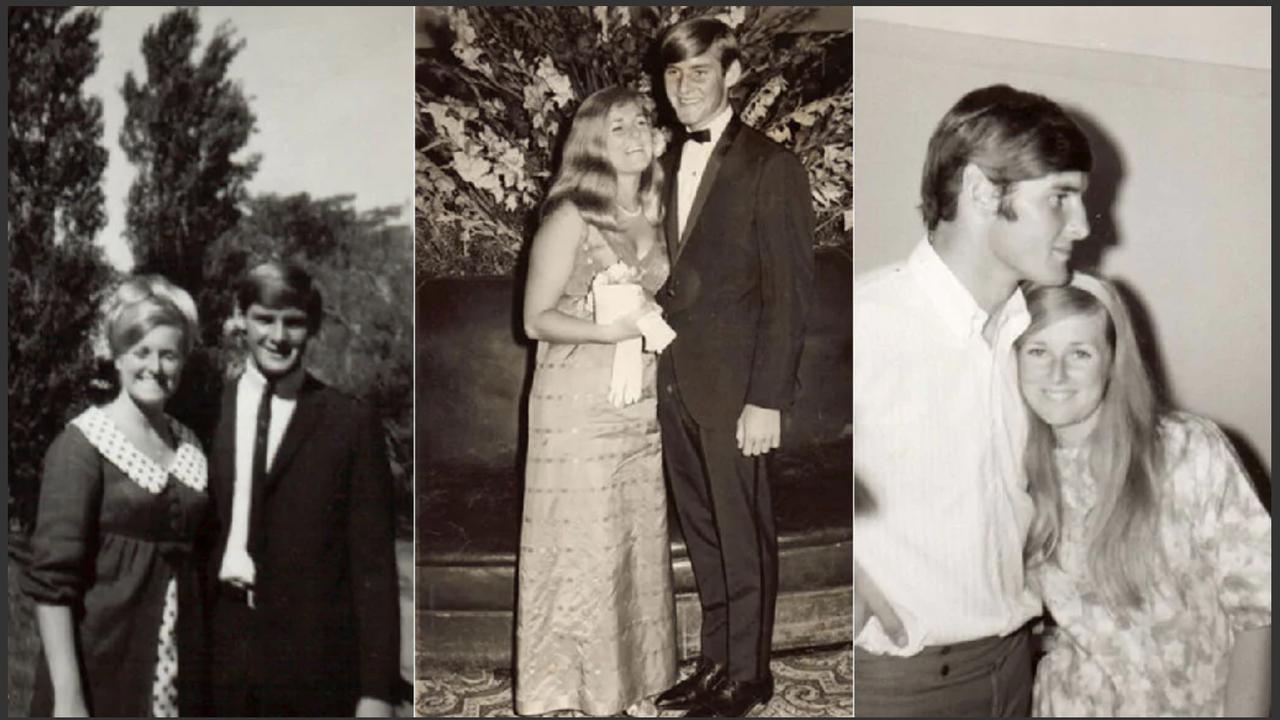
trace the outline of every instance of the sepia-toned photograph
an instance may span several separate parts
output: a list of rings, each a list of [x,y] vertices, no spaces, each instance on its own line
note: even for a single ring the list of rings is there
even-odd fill
[[[426,716],[849,716],[852,712],[852,479],[850,398],[852,245],[852,15],[849,7],[420,7],[417,15],[416,414],[416,710]]]
[[[1097,8],[858,8],[854,29],[857,102],[853,391],[855,506],[855,714],[862,716],[1269,716],[1271,696],[1271,8]]]
[[[13,717],[988,717],[1269,716],[1271,708],[1271,8],[1263,7],[479,6],[373,7],[7,7],[8,716]]]
[[[8,7],[8,716],[412,716],[413,636],[413,179],[411,153],[412,8]]]

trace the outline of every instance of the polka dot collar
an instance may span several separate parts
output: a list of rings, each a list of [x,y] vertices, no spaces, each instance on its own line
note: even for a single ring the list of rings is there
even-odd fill
[[[183,484],[197,491],[204,491],[207,484],[207,461],[193,432],[172,418],[168,419],[178,446],[170,466],[165,468],[142,452],[130,442],[101,408],[91,407],[71,421],[101,454],[139,486],[154,494],[162,492],[170,475]]]

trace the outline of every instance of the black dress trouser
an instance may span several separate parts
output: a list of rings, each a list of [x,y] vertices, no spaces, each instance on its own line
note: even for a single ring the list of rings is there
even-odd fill
[[[694,573],[702,608],[701,655],[728,667],[729,678],[738,682],[758,679],[768,671],[777,592],[777,534],[764,456],[744,457],[736,444],[736,426],[711,428],[698,424],[683,402],[668,353],[660,357],[658,377],[658,412],[667,475]]]

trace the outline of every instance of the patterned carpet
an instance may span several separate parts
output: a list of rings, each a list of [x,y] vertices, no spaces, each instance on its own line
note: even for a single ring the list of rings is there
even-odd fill
[[[776,654],[770,663],[775,679],[775,694],[768,706],[753,713],[757,717],[851,717],[853,713],[852,688],[853,651],[851,646]],[[416,684],[416,716],[478,717],[512,717],[511,677],[509,671],[479,671],[451,673],[420,678]],[[663,713],[661,717],[680,716],[679,712]],[[688,673],[690,666],[686,663],[682,670]]]

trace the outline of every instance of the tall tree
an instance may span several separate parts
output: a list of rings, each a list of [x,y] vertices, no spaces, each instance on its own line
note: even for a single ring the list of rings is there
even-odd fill
[[[89,339],[97,319],[97,300],[112,275],[93,239],[106,222],[101,181],[108,155],[102,144],[102,105],[100,99],[83,94],[83,82],[96,71],[100,55],[96,35],[101,23],[100,13],[60,7],[8,8],[8,284],[9,496],[11,520],[24,524],[32,521],[43,452],[69,416],[87,401],[94,368]]]
[[[258,157],[236,159],[255,127],[255,118],[238,83],[228,77],[228,68],[244,45],[228,24],[218,26],[199,59],[195,57],[200,25],[196,8],[180,8],[168,13],[145,33],[141,45],[146,75],[144,83],[127,72],[122,92],[127,110],[119,141],[129,160],[137,166],[137,174],[128,196],[126,236],[134,256],[136,271],[162,273],[203,301],[205,252],[211,243],[238,223],[246,184],[257,169]],[[216,341],[216,327],[205,324],[206,340]]]

